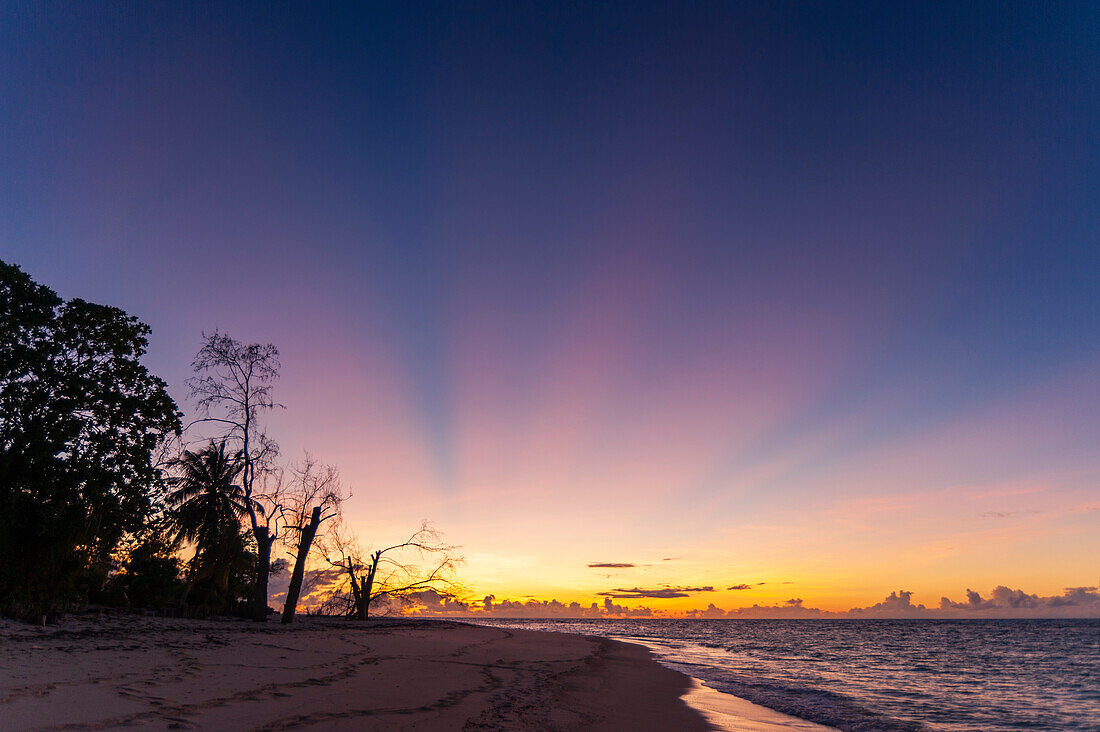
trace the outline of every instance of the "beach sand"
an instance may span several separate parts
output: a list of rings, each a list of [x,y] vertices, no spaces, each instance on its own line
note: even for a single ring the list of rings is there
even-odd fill
[[[313,726],[324,729],[449,730],[476,729],[709,729],[702,717],[679,700],[691,680],[649,660],[647,649],[600,639],[498,629],[432,621],[376,621],[363,624],[307,618],[290,626],[232,621],[187,621],[118,615],[99,619],[75,618],[48,629],[5,623],[0,644],[0,723],[4,729],[96,729],[122,727],[229,729],[277,729]]]
[[[548,730],[678,730],[731,729],[736,717],[705,717],[680,698],[700,694],[692,679],[655,663],[644,647],[591,637],[482,627],[442,621],[379,620],[360,623],[307,617],[289,626],[226,620],[196,621],[117,615],[99,617],[75,616],[56,626],[40,628],[7,622],[0,623],[0,727],[6,730],[40,729],[173,728],[274,730],[291,728],[397,730],[543,729]]]

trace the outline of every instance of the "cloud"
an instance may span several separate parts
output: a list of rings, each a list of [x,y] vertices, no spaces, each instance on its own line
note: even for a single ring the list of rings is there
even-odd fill
[[[615,604],[609,596],[603,603],[603,609],[606,614],[610,616],[643,617],[650,617],[654,614],[651,609],[647,607],[641,607],[632,609],[625,606]]]
[[[1100,617],[1100,594],[1095,587],[1065,588],[1063,595],[1043,597],[1005,586],[997,586],[987,598],[975,591],[967,590],[965,601],[955,602],[946,597],[942,598],[938,607],[930,608],[912,601],[912,591],[896,590],[875,605],[834,612],[804,606],[802,599],[796,598],[785,601],[782,605],[768,606],[757,605],[727,611],[724,617],[761,618],[807,617],[838,618],[1041,618],[1046,617],[1079,618]],[[718,617],[712,613],[704,617]]]
[[[989,511],[979,514],[979,518],[1002,519],[1009,518],[1014,516],[1035,515],[1040,512],[1036,510],[1027,510],[1023,511]]]
[[[941,598],[939,610],[946,613],[955,613],[961,611],[967,614],[1001,615],[1035,617],[1087,617],[1100,616],[1100,595],[1095,587],[1084,587],[1066,588],[1061,596],[1042,597],[1002,585],[994,588],[988,598],[983,598],[979,592],[968,589],[966,602],[955,602],[946,597]]]
[[[302,585],[298,601],[298,610],[303,612],[315,609],[331,596],[343,580],[343,570],[335,568],[327,569],[308,569],[304,572]],[[290,580],[289,563],[284,557],[273,561],[271,569],[278,571],[269,582],[269,602],[272,606],[281,607],[285,602]]]
[[[673,587],[653,589],[631,588],[619,588],[609,591],[596,593],[598,595],[618,599],[635,599],[648,598],[665,599],[687,597],[692,593],[707,592],[714,592],[714,586],[704,587]]]
[[[593,568],[616,568],[614,569],[632,568],[636,566],[634,563],[624,563],[602,562],[598,562],[596,563],[589,563],[586,567]]]
[[[402,610],[415,612],[419,614],[446,615],[466,615],[470,613],[471,607],[469,603],[441,594],[431,588],[395,598],[391,602]]]
[[[654,613],[649,607],[631,608],[617,604],[610,598],[606,598],[601,606],[594,602],[586,606],[577,602],[563,603],[555,599],[547,601],[529,600],[521,601],[499,600],[493,595],[488,595],[483,598],[480,610],[469,614],[474,616],[508,617],[517,618],[553,618],[557,617],[574,618],[627,617],[651,617]]]
[[[751,589],[751,585],[747,584],[740,584],[727,587],[727,591],[740,590],[744,590]]]
[[[852,609],[847,612],[852,615],[860,616],[902,618],[919,617],[929,614],[924,605],[913,605],[911,600],[912,592],[901,590],[893,592],[882,601],[870,607]]]
[[[692,610],[687,613],[688,616],[698,618],[721,618],[726,617],[726,612],[712,603],[709,603],[707,608],[703,610]]]
[[[724,617],[733,618],[774,618],[772,619],[825,617],[829,614],[817,608],[804,607],[801,599],[795,598],[780,605],[766,606],[755,604],[749,607],[730,609]]]
[[[675,615],[698,618],[1042,618],[1100,618],[1100,589],[1090,586],[1065,588],[1061,595],[1046,597],[999,585],[986,596],[976,591],[966,590],[966,600],[954,601],[943,597],[938,606],[930,607],[913,602],[913,593],[906,590],[893,591],[880,602],[843,611],[829,611],[807,606],[802,598],[791,598],[775,605],[759,605],[725,610],[710,602],[706,608],[689,610]],[[394,609],[400,612],[440,616],[540,618],[593,618],[672,617],[672,613],[647,607],[630,607],[614,602],[621,599],[684,597],[693,592],[713,592],[713,587],[672,587],[649,590],[639,588],[619,589],[604,593],[602,603],[593,602],[587,605],[576,602],[564,603],[557,600],[499,600],[493,595],[486,595],[481,602],[463,602],[437,595],[431,590],[410,596]]]

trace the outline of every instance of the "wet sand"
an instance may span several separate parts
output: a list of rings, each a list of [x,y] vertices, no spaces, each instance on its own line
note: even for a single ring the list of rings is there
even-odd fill
[[[276,730],[296,728],[394,730],[702,730],[715,728],[680,698],[692,688],[692,679],[655,663],[644,647],[599,638],[473,626],[443,621],[374,621],[363,624],[309,617],[290,626],[225,620],[193,621],[116,615],[98,618],[75,617],[47,629],[0,622],[0,720],[4,729],[47,729],[168,728]]]
[[[753,703],[741,698],[712,689],[696,679],[692,679],[692,685],[683,698],[691,706],[700,711],[713,728],[727,732],[787,732],[806,731],[823,732],[835,729],[776,711]]]

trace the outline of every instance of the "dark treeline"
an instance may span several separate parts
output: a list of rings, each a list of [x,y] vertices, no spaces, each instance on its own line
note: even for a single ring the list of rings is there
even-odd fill
[[[327,598],[316,611],[366,619],[372,606],[393,610],[415,605],[417,592],[449,597],[456,593],[454,552],[427,525],[405,542],[379,550],[363,550],[340,517],[347,494],[336,469],[308,456],[291,465],[280,462],[278,444],[264,431],[264,414],[280,407],[272,394],[279,375],[279,351],[271,344],[244,344],[218,331],[203,336],[187,387],[196,412],[188,425],[163,383],[142,364],[150,328],[121,310],[76,299],[64,301],[14,265],[0,262],[0,613],[40,623],[87,604],[150,609],[186,615],[232,614],[263,621],[272,612],[268,605],[270,577],[291,571],[281,620],[291,622],[301,599],[317,589]],[[272,561],[277,546],[288,558]]]

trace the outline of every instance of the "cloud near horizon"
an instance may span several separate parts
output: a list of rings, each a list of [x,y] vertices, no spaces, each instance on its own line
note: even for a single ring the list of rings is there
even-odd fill
[[[632,588],[619,588],[609,591],[595,593],[598,595],[616,599],[641,599],[646,598],[665,599],[687,597],[694,593],[715,591],[713,585],[703,587],[672,587],[652,589]]]
[[[1100,618],[1100,592],[1097,587],[1067,587],[1061,595],[1045,597],[1000,585],[993,589],[987,598],[972,590],[967,590],[967,600],[957,602],[943,596],[938,606],[930,607],[912,602],[912,593],[904,590],[894,591],[880,602],[870,606],[834,612],[806,606],[801,598],[792,598],[781,604],[724,609],[710,602],[706,608],[674,613],[645,606],[631,608],[615,603],[609,595],[599,604],[564,603],[557,600],[499,600],[493,595],[486,596],[481,603],[468,603],[445,599],[429,590],[411,597],[403,612],[428,616],[526,618],[594,618],[661,617],[773,619],[794,618],[876,618],[887,619],[1063,618]],[[709,591],[705,588],[669,588],[652,592]],[[673,595],[656,595],[657,599],[685,594]]]
[[[616,569],[633,568],[637,566],[633,563],[598,562],[596,563],[589,563],[586,567],[593,568],[612,568]]]
[[[483,600],[480,608],[472,608],[466,615],[484,617],[565,618],[647,617],[653,617],[656,613],[649,607],[630,608],[616,603],[609,597],[605,598],[602,605],[593,602],[586,607],[575,601],[567,604],[555,600],[541,601],[533,599],[521,601],[505,600],[497,601],[494,595],[488,595]]]

